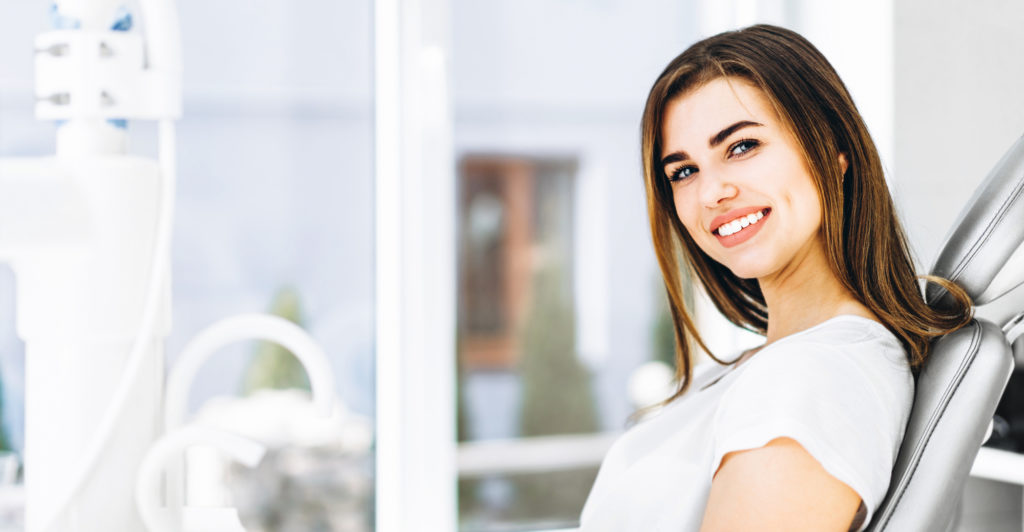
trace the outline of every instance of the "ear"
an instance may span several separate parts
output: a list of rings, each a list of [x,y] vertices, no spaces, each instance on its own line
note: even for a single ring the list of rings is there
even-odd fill
[[[841,169],[841,174],[845,176],[845,174],[848,168],[848,162],[845,153],[839,153],[838,159]]]

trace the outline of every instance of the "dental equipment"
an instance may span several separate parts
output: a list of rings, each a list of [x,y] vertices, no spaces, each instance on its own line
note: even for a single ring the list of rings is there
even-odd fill
[[[192,529],[192,523],[173,507],[162,509],[151,502],[150,493],[159,492],[163,468],[180,457],[187,447],[195,445],[212,445],[235,460],[250,467],[259,463],[267,450],[264,446],[250,439],[227,432],[205,427],[186,426],[159,438],[140,465],[135,500],[147,529],[154,532],[179,532]],[[197,521],[195,528],[211,529],[211,525],[224,532],[240,532],[244,530],[238,522],[237,515],[211,509]]]
[[[164,415],[165,430],[169,435],[185,423],[189,387],[204,362],[217,350],[229,344],[244,340],[256,339],[278,343],[294,354],[305,368],[309,379],[313,403],[318,413],[325,418],[331,415],[334,401],[332,371],[328,360],[323,351],[307,333],[295,324],[280,317],[260,314],[246,314],[225,319],[209,327],[194,338],[183,350],[168,377]],[[169,508],[176,508],[184,504],[182,480],[183,468],[168,471],[166,498]]]
[[[58,121],[56,156],[32,159],[0,159],[0,260],[9,261],[16,278],[18,331],[26,349],[26,529],[32,532],[95,530],[132,531],[144,529],[135,505],[143,486],[152,486],[173,449],[205,441],[233,454],[244,463],[258,462],[256,443],[190,426],[167,434],[146,454],[161,432],[164,378],[163,343],[170,328],[169,263],[175,188],[175,120],[181,116],[181,43],[173,0],[139,0],[146,38],[131,30],[132,16],[119,0],[58,0],[51,11],[55,29],[36,39],[36,114],[39,119]],[[301,329],[265,316],[246,316],[224,322],[196,341],[205,349],[216,348],[222,340],[264,337],[292,347],[310,373],[316,404],[326,413],[334,393],[329,364],[321,349]],[[156,161],[127,154],[127,121],[141,119],[158,121],[158,156]],[[173,397],[169,420],[176,427],[185,414]],[[184,373],[209,353],[183,354]],[[169,387],[184,395],[188,384],[175,377]],[[139,508],[153,524],[154,505]],[[169,515],[177,510],[172,497]]]
[[[167,272],[174,191],[174,121],[181,113],[180,62],[177,22],[172,3],[143,0],[141,6],[150,39],[145,44],[139,34],[125,31],[132,24],[119,2],[106,0],[56,2],[52,9],[56,30],[39,35],[36,42],[37,90],[36,114],[39,119],[59,121],[56,157],[0,161],[4,196],[15,199],[14,217],[38,208],[37,227],[10,226],[18,245],[0,252],[11,263],[18,289],[16,304],[19,336],[26,342],[26,449],[25,453],[26,529],[33,531],[93,529],[135,530],[141,527],[131,499],[136,467],[157,433],[162,381],[162,342],[169,328]],[[128,155],[124,119],[159,120],[159,161]],[[53,188],[60,188],[77,216],[68,216],[31,199]]]

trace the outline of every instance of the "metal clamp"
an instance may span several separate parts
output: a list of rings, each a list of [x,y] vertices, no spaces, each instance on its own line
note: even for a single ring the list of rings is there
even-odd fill
[[[78,118],[117,119],[158,119],[178,118],[181,114],[181,90],[179,77],[167,75],[146,68],[143,39],[138,33],[117,31],[56,30],[41,34],[36,41],[36,117],[45,120],[68,120]]]

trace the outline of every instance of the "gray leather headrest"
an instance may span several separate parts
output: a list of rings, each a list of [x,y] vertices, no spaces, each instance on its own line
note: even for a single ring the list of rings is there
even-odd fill
[[[965,207],[947,238],[932,270],[932,274],[951,280],[967,291],[976,305],[984,304],[997,298],[1024,282],[1024,251],[1018,251],[1024,238],[1024,137],[1021,137],[993,168]],[[926,298],[930,304],[938,303],[947,292],[936,285],[928,284]]]
[[[965,326],[934,341],[917,381],[913,409],[895,465],[887,495],[873,517],[869,532],[945,531],[952,520],[976,455],[985,437],[986,430],[1013,369],[1013,358],[1005,337],[998,326],[985,320],[973,320]]]

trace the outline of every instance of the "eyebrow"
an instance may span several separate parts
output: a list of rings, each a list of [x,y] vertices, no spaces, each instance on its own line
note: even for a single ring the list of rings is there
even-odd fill
[[[731,135],[737,131],[747,127],[756,126],[763,126],[763,124],[747,120],[741,120],[725,128],[713,136],[709,140],[709,147],[714,148],[722,143]],[[677,151],[667,155],[662,159],[661,163],[663,167],[675,162],[678,162],[689,158],[685,151]]]

